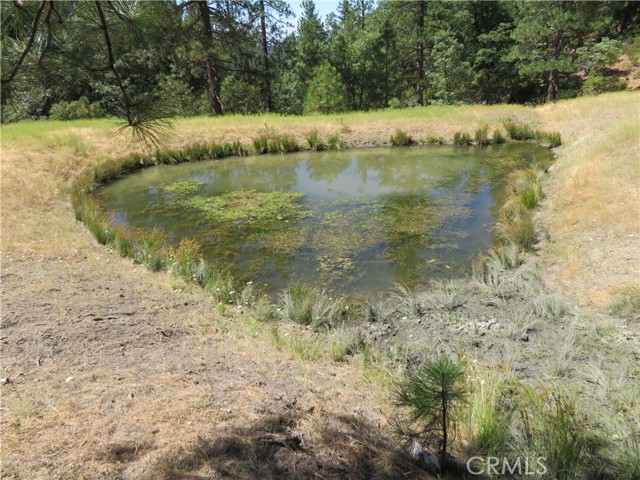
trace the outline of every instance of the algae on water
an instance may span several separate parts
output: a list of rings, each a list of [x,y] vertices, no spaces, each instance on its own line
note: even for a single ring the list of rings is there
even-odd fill
[[[157,188],[161,191],[164,191],[172,193],[176,195],[182,196],[191,195],[197,192],[204,182],[198,181],[194,181],[186,180],[184,181],[179,181],[168,184],[162,184]]]
[[[302,193],[288,193],[276,191],[264,192],[259,192],[255,190],[240,190],[213,197],[196,196],[179,201],[179,205],[200,210],[204,218],[211,222],[220,222],[231,221],[241,223],[253,223],[273,221],[296,221],[311,216],[312,212],[301,203]]]

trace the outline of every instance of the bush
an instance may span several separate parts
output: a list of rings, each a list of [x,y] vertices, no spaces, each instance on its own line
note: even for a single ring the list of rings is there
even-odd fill
[[[88,99],[84,96],[75,101],[62,101],[51,106],[49,114],[50,118],[54,120],[75,120],[82,119],[101,118],[106,115],[99,102],[90,103]]]
[[[413,144],[414,142],[411,136],[405,132],[399,129],[397,129],[394,135],[390,136],[390,142],[392,146],[405,146]]]
[[[473,143],[471,137],[468,133],[456,132],[454,135],[453,141],[454,145],[470,145]]]
[[[504,127],[507,132],[509,136],[512,140],[526,140],[535,139],[535,134],[532,128],[528,125],[521,123],[509,120],[504,123]]]
[[[395,98],[391,98],[388,102],[388,108],[396,109],[403,108],[403,104],[402,103],[398,98],[394,97]]]

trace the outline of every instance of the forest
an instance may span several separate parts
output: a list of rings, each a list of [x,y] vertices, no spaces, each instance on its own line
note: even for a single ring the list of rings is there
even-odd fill
[[[624,52],[634,56],[638,48],[639,2],[490,1],[455,2],[342,0],[337,11],[322,19],[313,0],[303,0],[300,18],[295,18],[290,4],[281,0],[123,1],[41,1],[2,1],[2,123],[46,117],[63,120],[109,116],[124,118],[130,126],[167,117],[233,113],[251,114],[269,112],[293,115],[448,104],[539,103],[626,88],[619,72],[610,68]]]

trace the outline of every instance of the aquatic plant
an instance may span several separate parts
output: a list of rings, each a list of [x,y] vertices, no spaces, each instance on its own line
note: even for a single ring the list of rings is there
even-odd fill
[[[297,220],[307,217],[312,214],[300,201],[304,195],[296,192],[292,193],[275,191],[267,192],[260,192],[253,190],[238,190],[225,194],[211,197],[197,196],[179,200],[178,204],[185,207],[200,210],[205,218],[212,223],[227,221],[247,223],[263,222],[267,221],[278,222]]]

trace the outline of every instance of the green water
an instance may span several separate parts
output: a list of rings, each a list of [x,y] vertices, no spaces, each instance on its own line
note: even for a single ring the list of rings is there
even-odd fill
[[[508,171],[533,164],[547,164],[553,156],[549,151],[533,144],[509,144],[489,147],[417,147],[365,149],[345,152],[305,153],[227,159],[148,168],[101,188],[96,195],[114,222],[131,229],[161,227],[175,243],[186,237],[199,240],[207,259],[228,271],[237,280],[264,284],[271,292],[283,288],[292,280],[301,280],[342,291],[380,291],[399,281],[411,286],[435,278],[470,273],[471,258],[490,247],[494,240],[492,231]]]

